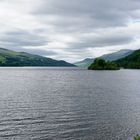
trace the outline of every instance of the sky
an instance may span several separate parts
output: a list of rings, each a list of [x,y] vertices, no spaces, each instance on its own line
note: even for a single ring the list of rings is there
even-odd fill
[[[53,58],[59,60],[65,60],[69,62],[73,62],[81,60],[87,58],[92,58],[100,56],[104,54],[110,53],[118,51],[122,49],[131,49],[135,50],[140,48],[140,0],[0,0],[0,47],[9,49],[17,51],[23,51],[44,56]]]

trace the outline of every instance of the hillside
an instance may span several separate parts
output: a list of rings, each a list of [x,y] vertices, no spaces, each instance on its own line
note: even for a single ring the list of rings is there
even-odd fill
[[[116,61],[114,61],[120,65],[120,67],[134,69],[140,69],[140,49],[133,52],[133,53],[124,58],[120,59]]]
[[[108,61],[112,61],[117,60],[121,58],[125,57],[131,54],[132,52],[133,54],[133,50],[120,50],[120,51],[113,53],[107,54],[100,57],[100,58],[105,60]],[[79,67],[87,68],[93,63],[94,59],[90,58],[86,58],[88,59],[84,59],[83,61],[80,61],[73,64]]]
[[[112,61],[117,60],[121,58],[123,58],[129,55],[134,52],[133,50],[129,50],[128,48],[128,50],[126,49],[127,50],[123,49],[125,50],[120,50],[120,51],[108,54],[101,56],[100,58],[105,60],[108,61]]]
[[[98,58],[96,59],[95,59],[93,63],[87,68],[90,70],[119,70],[120,69],[116,63],[114,62],[108,61],[104,61],[106,60]]]
[[[59,61],[49,58],[44,57],[37,55],[30,54],[25,52],[17,52],[6,49],[0,48],[0,66],[51,66],[68,67],[72,67],[75,65],[66,62],[64,61]]]
[[[93,63],[94,59],[90,58],[86,58],[88,59],[85,59],[81,61],[74,63],[74,65],[75,65],[82,68],[87,68],[88,67]]]

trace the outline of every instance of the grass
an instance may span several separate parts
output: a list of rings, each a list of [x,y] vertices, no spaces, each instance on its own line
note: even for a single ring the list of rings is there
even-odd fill
[[[140,140],[140,136],[138,135],[137,134],[134,138],[134,140]]]

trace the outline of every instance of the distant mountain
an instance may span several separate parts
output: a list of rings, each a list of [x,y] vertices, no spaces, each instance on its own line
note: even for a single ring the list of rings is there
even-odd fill
[[[74,63],[74,65],[75,65],[82,68],[87,68],[93,63],[94,59],[90,58],[86,58],[88,59],[85,59],[81,61]]]
[[[107,61],[107,60],[111,61],[118,60],[119,59],[127,56],[134,52],[134,50],[125,49],[127,50],[123,49],[125,50],[120,50],[120,51],[108,54],[104,55],[99,58],[101,58]]]
[[[98,57],[107,61],[115,61],[116,60],[127,56],[134,52],[133,50],[120,50],[120,51],[113,53],[107,54],[100,57]],[[84,61],[80,61],[73,64],[77,66],[80,67],[87,68],[93,63],[94,59],[95,58],[91,59],[93,58],[88,58],[86,59],[82,60]]]
[[[64,61],[59,61],[49,58],[44,57],[37,55],[31,54],[24,52],[17,52],[10,50],[2,48],[0,48],[0,66],[50,66],[67,67],[71,67],[75,66],[75,65],[68,63]]]
[[[119,64],[120,67],[134,69],[140,69],[140,49],[133,52],[133,53],[129,55],[124,58],[114,61]]]

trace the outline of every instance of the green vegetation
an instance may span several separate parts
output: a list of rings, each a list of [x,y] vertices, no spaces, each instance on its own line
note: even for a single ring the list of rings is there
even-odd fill
[[[87,68],[93,63],[94,59],[90,58],[87,58],[83,60],[75,63],[73,64],[75,65],[82,68]]]
[[[137,134],[134,138],[134,140],[140,140],[140,136],[138,135]]]
[[[120,67],[132,69],[140,69],[140,50],[136,50],[138,51],[135,51],[131,54],[124,58],[120,59],[116,61],[115,61]]]
[[[65,67],[63,66],[68,67],[72,67],[75,65],[66,62],[64,61],[59,61],[49,58],[44,57],[37,55],[35,55],[23,52],[17,52],[1,48],[0,49],[0,66],[57,66],[62,67],[60,66]]]
[[[119,70],[119,68],[116,63],[110,61],[106,61],[103,59],[98,58],[96,59],[95,59],[94,63],[93,63],[87,68],[90,70]]]
[[[135,51],[131,50],[127,49],[129,50],[125,49],[124,50],[120,50],[120,51],[108,54],[106,54],[100,57],[100,58],[105,60],[108,61],[114,61],[125,57],[133,53]]]
[[[129,50],[125,49],[126,50],[121,50],[117,52],[112,53],[104,55],[98,58],[103,59],[107,61],[114,61],[125,57],[133,53],[134,51],[133,50]],[[86,68],[87,68],[93,63],[94,59],[95,58],[87,58],[83,60],[75,63],[73,64],[79,67]]]

